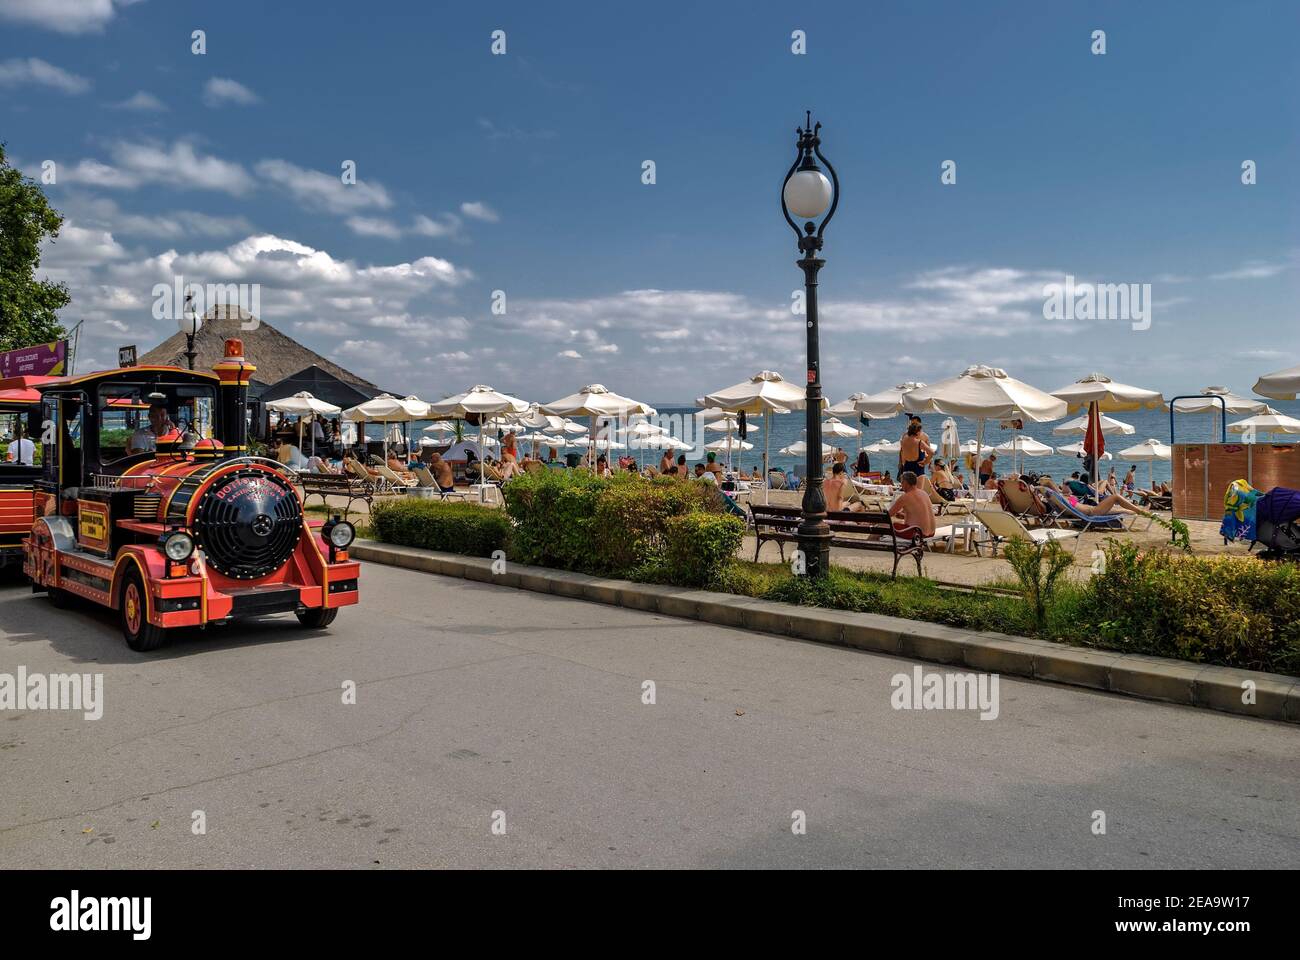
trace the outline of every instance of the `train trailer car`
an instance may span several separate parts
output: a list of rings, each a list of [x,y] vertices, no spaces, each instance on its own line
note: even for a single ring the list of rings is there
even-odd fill
[[[41,395],[36,387],[60,379],[46,376],[20,376],[0,379],[0,441],[4,446],[4,454],[0,458],[0,569],[20,566],[23,558],[23,542],[29,534],[35,517],[34,496],[36,483],[41,473],[38,463],[36,440],[40,437],[40,413]]]
[[[248,382],[255,368],[244,359],[241,341],[230,340],[214,374],[169,367],[131,367],[64,379],[41,387],[42,471],[34,496],[35,517],[24,545],[24,568],[36,592],[44,592],[58,606],[78,597],[118,610],[126,643],[135,651],[154,650],[166,642],[170,630],[291,611],[305,627],[327,627],[341,607],[357,603],[359,564],[347,557],[355,529],[337,516],[322,523],[307,520],[293,476],[281,463],[247,454],[245,406]]]

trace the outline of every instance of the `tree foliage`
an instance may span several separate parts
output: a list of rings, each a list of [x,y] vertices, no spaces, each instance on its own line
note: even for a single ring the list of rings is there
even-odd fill
[[[7,350],[59,339],[67,333],[57,317],[57,311],[71,302],[66,284],[36,279],[35,272],[40,263],[40,245],[45,238],[56,238],[64,219],[49,203],[41,187],[8,162],[4,145],[0,142],[0,350]]]

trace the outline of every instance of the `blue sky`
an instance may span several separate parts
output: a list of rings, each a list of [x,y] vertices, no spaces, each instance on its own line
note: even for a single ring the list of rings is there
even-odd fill
[[[0,0],[0,137],[28,172],[53,159],[59,180],[46,190],[69,221],[43,266],[73,288],[67,321],[84,321],[80,369],[110,364],[120,343],[150,347],[175,328],[151,317],[152,286],[179,273],[198,282],[260,282],[264,320],[380,384],[435,398],[483,382],[533,400],[550,401],[592,381],[652,402],[688,399],[769,367],[797,380],[803,365],[802,321],[789,310],[800,276],[777,196],[804,108],[813,108],[843,185],[842,205],[827,233],[822,289],[824,384],[832,399],[910,379],[933,381],[984,361],[1049,390],[1095,370],[1170,394],[1222,383],[1245,393],[1258,374],[1294,364],[1300,264],[1298,3],[823,3],[805,8],[772,2],[660,3],[215,3]],[[1042,287],[1069,274],[1083,282],[1152,284],[1152,323],[1044,320]],[[342,161],[357,162],[358,184],[339,183]],[[791,53],[791,31],[806,31],[807,54]],[[190,53],[194,29],[206,31],[207,54]],[[956,161],[957,183],[940,183],[942,161]],[[1257,164],[1257,184],[1241,184],[1242,161]],[[506,54],[491,55],[494,29],[506,31]],[[1106,31],[1106,55],[1090,53],[1096,29]],[[644,160],[656,162],[656,184],[640,182]],[[506,314],[491,313],[493,290],[505,291]]]

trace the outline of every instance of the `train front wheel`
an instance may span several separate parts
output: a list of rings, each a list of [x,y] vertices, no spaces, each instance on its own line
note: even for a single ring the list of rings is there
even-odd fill
[[[150,652],[162,646],[168,639],[167,630],[149,623],[147,616],[147,600],[143,582],[138,572],[132,570],[126,576],[122,589],[120,609],[123,634],[129,648],[138,652]]]

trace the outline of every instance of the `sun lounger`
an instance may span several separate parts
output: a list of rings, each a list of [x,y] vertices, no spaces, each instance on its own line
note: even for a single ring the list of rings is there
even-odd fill
[[[415,486],[415,482],[404,478],[395,473],[391,468],[384,464],[379,464],[374,467],[375,472],[390,490],[404,490],[409,487]]]
[[[1050,528],[1028,529],[1017,516],[1002,510],[986,510],[980,509],[974,511],[974,515],[989,532],[989,539],[983,542],[989,544],[995,557],[998,543],[1012,539],[1024,539],[1040,547],[1049,542],[1073,539],[1075,554],[1082,536],[1079,531]],[[981,542],[977,541],[975,545],[978,553]]]
[[[1053,512],[1053,521],[1082,524],[1083,529],[1119,529],[1130,530],[1137,515],[1126,511],[1121,513],[1101,515],[1090,515],[1079,510],[1057,491],[1047,488],[1046,493]]]
[[[998,479],[997,499],[1004,512],[1012,514],[1028,525],[1040,526],[1053,524],[1053,513],[1044,506],[1037,492],[1021,479]]]

